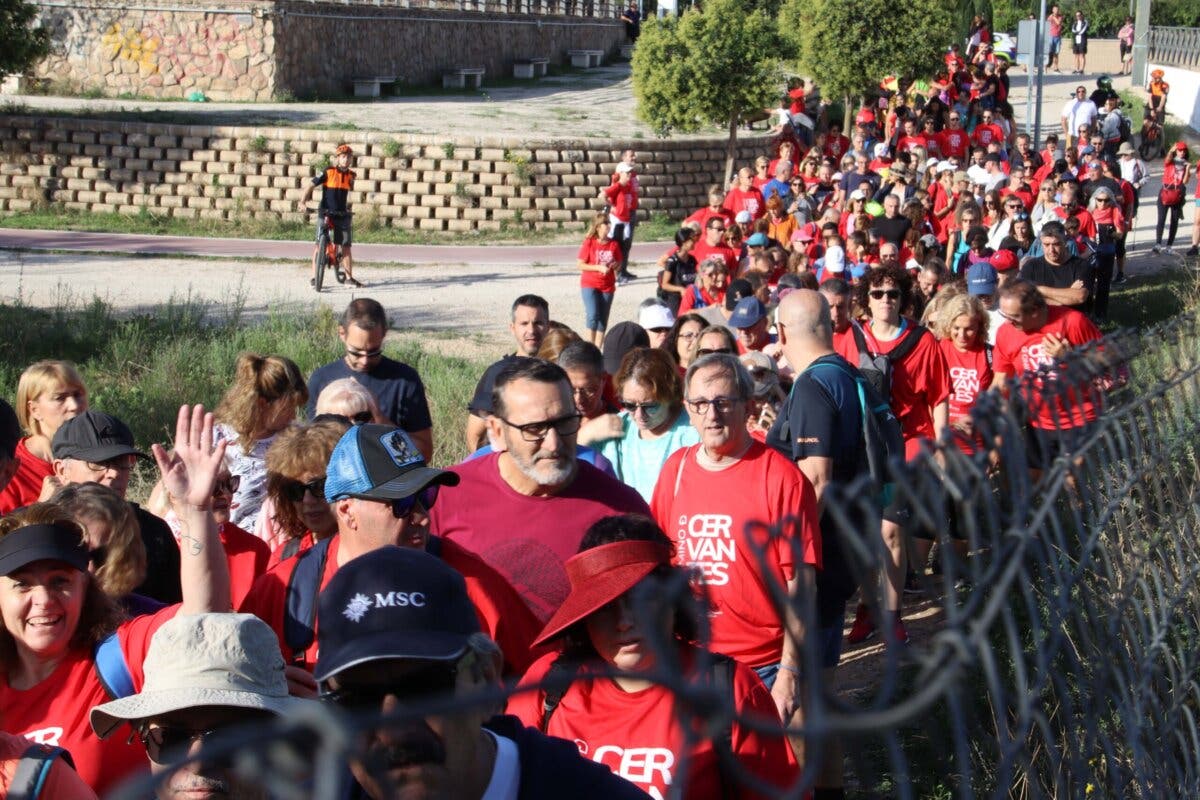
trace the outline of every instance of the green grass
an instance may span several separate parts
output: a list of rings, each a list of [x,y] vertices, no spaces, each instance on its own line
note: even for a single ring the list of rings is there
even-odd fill
[[[0,385],[7,386],[10,403],[22,369],[41,358],[71,359],[79,366],[88,388],[91,407],[117,416],[129,425],[140,448],[169,440],[180,403],[200,403],[214,409],[231,381],[237,354],[247,351],[285,356],[295,361],[304,374],[342,355],[334,314],[327,309],[310,313],[274,312],[261,322],[245,323],[237,296],[226,306],[213,308],[185,298],[133,315],[119,315],[99,297],[86,302],[67,297],[52,308],[36,308],[19,302],[0,305]],[[436,434],[434,464],[454,464],[466,454],[461,434],[466,420],[465,407],[486,364],[441,355],[411,341],[399,346],[389,341],[385,353],[416,368],[425,382]]]
[[[150,213],[127,215],[72,211],[52,207],[42,210],[11,213],[0,218],[0,228],[67,230],[93,232],[283,240],[309,240],[313,236],[311,223],[291,222],[275,219],[187,220]],[[369,206],[360,210],[354,226],[354,238],[357,243],[430,245],[455,245],[513,243],[528,244],[572,243],[580,241],[585,231],[585,223],[564,224],[561,230],[531,230],[516,224],[500,231],[456,232],[438,232],[418,231],[389,227],[371,214]],[[673,238],[679,225],[664,214],[657,214],[640,224],[636,236],[638,241],[667,241]]]
[[[1121,327],[1144,328],[1171,318],[1196,305],[1197,289],[1197,273],[1183,266],[1163,269],[1153,274],[1130,277],[1126,284],[1114,288],[1110,298],[1110,317],[1103,329],[1106,333]]]

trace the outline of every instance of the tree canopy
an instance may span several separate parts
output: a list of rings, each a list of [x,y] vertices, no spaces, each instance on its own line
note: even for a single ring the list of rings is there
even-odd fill
[[[955,39],[956,20],[945,0],[857,0],[850,4],[842,0],[785,0],[778,15],[779,29],[802,72],[813,76],[824,89],[827,97],[857,97],[869,91],[886,75],[925,77],[932,75],[940,67],[945,47]]]
[[[780,66],[780,43],[775,21],[743,0],[708,0],[702,10],[690,9],[677,18],[650,19],[644,24],[633,56],[632,75],[638,116],[658,132],[695,132],[705,125],[720,124],[729,126],[727,178],[731,168],[739,120],[746,114],[776,105],[782,93],[783,78]]]
[[[49,35],[45,29],[32,27],[38,15],[37,7],[22,0],[0,0],[0,78],[10,74],[24,72],[46,56],[49,50]]]

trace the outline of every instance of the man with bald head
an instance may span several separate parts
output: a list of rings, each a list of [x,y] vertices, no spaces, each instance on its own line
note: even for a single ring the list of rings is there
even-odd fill
[[[832,480],[844,486],[868,471],[863,439],[862,412],[858,397],[856,369],[834,351],[830,304],[825,293],[800,288],[787,294],[780,302],[776,326],[782,353],[797,374],[788,400],[767,436],[767,443],[794,461],[814,487],[819,504],[823,567],[817,574],[816,637],[820,662],[830,683],[839,659],[847,601],[857,587],[845,557],[846,547],[831,516],[824,511],[823,494]],[[841,744],[835,737],[824,746],[825,756],[816,780],[816,796],[843,787]],[[865,520],[851,528],[864,532]]]
[[[899,249],[897,245],[889,241],[884,241],[879,246],[879,260],[880,266],[899,266]]]

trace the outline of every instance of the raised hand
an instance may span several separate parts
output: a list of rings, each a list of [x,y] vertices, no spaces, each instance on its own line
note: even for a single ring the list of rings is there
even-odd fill
[[[224,441],[213,444],[213,413],[206,413],[202,405],[190,406],[184,405],[179,408],[173,453],[169,453],[159,444],[152,445],[152,451],[162,477],[163,485],[172,498],[189,506],[208,509],[211,505],[213,487],[225,453],[226,445]]]

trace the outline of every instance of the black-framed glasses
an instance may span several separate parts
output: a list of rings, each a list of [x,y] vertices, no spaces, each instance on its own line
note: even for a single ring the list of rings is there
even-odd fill
[[[689,332],[687,333],[681,332],[677,335],[677,339],[681,339],[689,341],[695,338],[701,334],[698,330],[693,332]]]
[[[240,476],[234,475],[227,475],[223,478],[219,478],[214,482],[213,491],[214,495],[224,493],[235,494],[240,486]]]
[[[878,300],[886,298],[892,300],[898,300],[902,293],[897,289],[874,289],[869,291],[869,294],[872,299]]]
[[[539,443],[544,440],[552,428],[560,436],[570,436],[578,433],[584,416],[578,412],[553,419],[527,423],[519,425],[497,415],[504,424],[519,431],[523,440],[532,443]]]
[[[723,415],[728,414],[736,404],[741,402],[741,398],[720,396],[713,398],[686,399],[686,403],[690,412],[704,417],[710,409],[715,409],[718,414]]]
[[[356,711],[378,711],[388,695],[395,696],[398,702],[417,702],[453,692],[457,684],[458,667],[456,662],[433,662],[426,666],[406,672],[395,680],[386,684],[342,685],[336,689],[323,693],[320,697],[321,701]]]
[[[111,469],[119,471],[127,471],[132,469],[136,460],[136,456],[132,454],[125,454],[98,462],[85,461],[86,466],[93,472],[105,472]]]
[[[622,408],[632,416],[639,411],[643,412],[645,415],[650,416],[656,415],[663,405],[659,402],[646,402],[640,403],[625,401],[620,402]]]
[[[733,350],[726,347],[724,348],[700,348],[696,351],[698,356],[705,356],[715,354],[733,354]]]
[[[302,501],[306,492],[311,493],[316,499],[325,500],[325,491],[326,475],[306,482],[290,481],[281,485],[281,492],[286,499],[294,503]]]
[[[138,728],[135,733],[143,744],[150,759],[159,764],[169,763],[169,754],[178,757],[186,753],[197,740],[202,743],[222,733],[221,729],[198,730],[177,726],[159,726],[151,727],[144,725]]]

